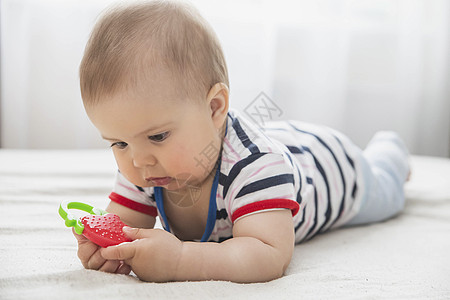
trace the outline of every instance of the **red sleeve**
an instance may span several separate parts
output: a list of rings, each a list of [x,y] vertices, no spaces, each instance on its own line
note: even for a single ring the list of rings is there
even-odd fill
[[[239,208],[235,211],[231,217],[233,223],[239,218],[245,215],[259,211],[282,208],[285,209],[290,209],[292,213],[292,216],[294,216],[298,213],[299,209],[299,205],[296,201],[289,199],[271,199],[269,200],[264,200],[250,203]]]
[[[145,205],[122,196],[114,192],[112,192],[109,196],[110,200],[124,206],[139,212],[155,217],[157,216],[157,211],[156,207]]]

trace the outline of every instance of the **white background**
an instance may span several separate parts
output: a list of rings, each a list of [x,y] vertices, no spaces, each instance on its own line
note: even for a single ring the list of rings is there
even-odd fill
[[[347,133],[359,146],[364,146],[376,130],[398,130],[413,154],[450,156],[450,0],[315,0],[305,1],[283,0],[254,0],[234,1],[198,0],[192,2],[212,25],[222,43],[230,72],[231,107],[244,110],[262,91],[282,109],[281,119],[297,119],[328,125]],[[1,146],[5,148],[91,148],[106,147],[84,113],[78,85],[78,68],[89,33],[99,13],[113,1],[102,0],[0,0],[1,28]]]

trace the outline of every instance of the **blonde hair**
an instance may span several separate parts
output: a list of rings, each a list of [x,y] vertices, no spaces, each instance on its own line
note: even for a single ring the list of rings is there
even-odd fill
[[[180,83],[183,91],[188,98],[199,97],[204,97],[213,85],[220,82],[229,86],[227,67],[221,46],[214,32],[210,26],[201,16],[196,9],[186,3],[171,1],[152,1],[148,2],[137,2],[131,5],[117,5],[106,11],[96,24],[87,43],[82,61],[80,65],[80,87],[83,100],[85,104],[94,104],[102,97],[111,96],[116,93],[135,88],[151,75],[157,76],[158,70],[168,71],[176,83]]]

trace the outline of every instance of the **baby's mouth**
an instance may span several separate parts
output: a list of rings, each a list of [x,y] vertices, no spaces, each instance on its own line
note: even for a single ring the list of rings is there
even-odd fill
[[[144,179],[147,180],[145,181],[152,183],[156,186],[163,186],[167,185],[172,181],[172,177],[148,177]]]

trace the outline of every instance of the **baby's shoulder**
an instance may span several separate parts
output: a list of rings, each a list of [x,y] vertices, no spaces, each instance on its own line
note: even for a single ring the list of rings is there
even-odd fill
[[[226,158],[228,157],[235,161],[238,160],[245,159],[250,156],[259,156],[269,154],[280,155],[284,156],[287,150],[285,146],[276,139],[266,134],[264,130],[264,127],[254,123],[240,113],[233,110],[228,113],[226,132],[223,143],[222,155]]]
[[[278,173],[293,169],[291,154],[286,146],[276,139],[269,136],[264,132],[263,128],[251,122],[241,114],[234,111],[229,113],[227,123],[227,131],[223,142],[222,153],[222,165],[221,169],[224,174],[231,172],[250,175],[254,172],[261,172],[261,168],[264,167],[264,172]],[[245,172],[241,171],[245,169]]]

